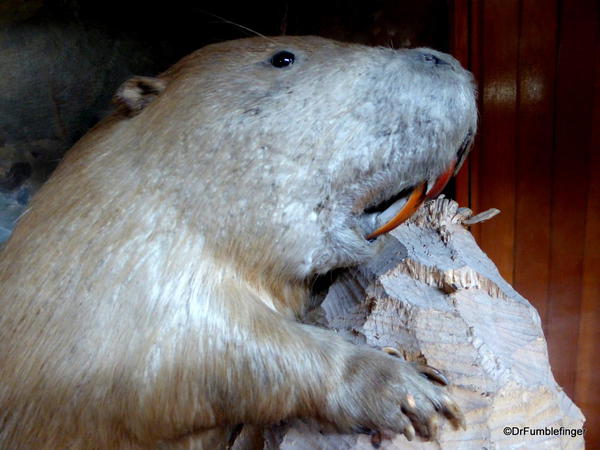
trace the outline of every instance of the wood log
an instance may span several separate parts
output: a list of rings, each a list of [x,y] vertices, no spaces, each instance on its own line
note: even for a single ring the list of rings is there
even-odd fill
[[[584,448],[583,436],[574,434],[583,428],[584,416],[553,379],[539,316],[535,309],[502,278],[494,265],[479,248],[464,224],[471,219],[471,211],[450,200],[438,199],[425,205],[407,222],[385,237],[388,241],[379,256],[368,264],[347,270],[331,285],[324,301],[310,316],[311,321],[336,331],[351,341],[378,347],[396,347],[409,360],[420,360],[443,371],[450,381],[449,390],[465,413],[468,430],[454,431],[448,423],[443,424],[437,442],[407,441],[403,434],[382,442],[381,449],[543,448],[560,449]],[[370,449],[374,446],[369,435],[339,435],[321,424],[304,420],[295,420],[264,431],[265,448],[296,449]],[[537,431],[520,434],[515,430],[525,427]]]

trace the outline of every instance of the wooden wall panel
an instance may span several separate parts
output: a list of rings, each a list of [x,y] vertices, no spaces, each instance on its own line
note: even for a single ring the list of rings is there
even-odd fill
[[[514,271],[513,280],[515,288],[532,302],[537,309],[544,324],[546,324],[546,301],[548,294],[550,255],[551,184],[552,151],[554,136],[554,100],[557,30],[557,1],[539,0],[523,0],[520,5],[519,68],[517,115],[517,143],[515,239],[514,252]]]
[[[583,269],[583,280],[582,293],[575,387],[575,401],[583,409],[589,420],[586,436],[590,448],[600,448],[600,390],[598,372],[598,367],[600,360],[600,204],[600,184],[597,179],[600,169],[600,40],[597,36],[595,58],[596,64],[594,98],[594,108],[592,124],[591,154],[588,175],[588,200],[586,222]]]
[[[480,90],[480,126],[474,151],[456,183],[457,199],[477,212],[493,207],[502,209],[501,215],[472,229],[483,248],[497,264],[503,276],[536,306],[542,319],[554,374],[558,382],[582,409],[587,419],[586,443],[589,448],[600,448],[600,375],[596,367],[600,357],[600,184],[595,178],[600,171],[600,3],[596,0],[472,0],[455,0],[452,4],[453,33],[451,40],[453,51],[475,74]]]
[[[514,238],[516,167],[516,109],[517,93],[519,4],[518,0],[488,0],[481,3],[481,13],[484,18],[484,25],[481,30],[482,40],[480,92],[481,106],[480,146],[486,150],[479,153],[479,169],[480,184],[471,188],[478,192],[479,208],[484,209],[491,207],[499,208],[502,212],[500,216],[482,226],[480,232],[480,242],[507,281],[513,282],[513,256]]]
[[[556,100],[555,146],[554,151],[552,181],[551,256],[550,273],[550,283],[547,309],[548,313],[546,333],[550,348],[550,355],[556,377],[570,395],[574,395],[579,317],[581,299],[587,196],[592,110],[594,64],[591,64],[595,50],[594,6],[597,0],[565,0],[561,5],[561,31],[558,53]]]

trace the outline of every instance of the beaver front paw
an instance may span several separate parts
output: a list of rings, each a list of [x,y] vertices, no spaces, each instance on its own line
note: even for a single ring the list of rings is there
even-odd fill
[[[428,441],[437,438],[440,416],[449,421],[455,429],[465,428],[465,419],[458,406],[445,391],[446,379],[442,373],[430,366],[407,362],[399,357],[399,353],[392,349],[384,349],[390,356],[373,350],[368,352],[363,350],[349,359],[343,377],[342,385],[334,389],[328,403],[336,409],[337,415],[333,420],[340,428],[372,434],[374,444],[391,434],[403,433],[410,441],[417,435]]]

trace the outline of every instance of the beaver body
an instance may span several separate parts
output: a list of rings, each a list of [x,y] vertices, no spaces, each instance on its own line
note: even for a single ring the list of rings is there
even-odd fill
[[[443,388],[422,375],[432,373],[375,349],[352,345],[330,332],[298,322],[308,302],[310,282],[317,274],[367,261],[387,238],[364,239],[388,213],[376,207],[406,189],[436,178],[457,160],[457,153],[475,129],[476,113],[472,78],[451,57],[429,50],[396,50],[339,43],[315,37],[282,37],[270,39],[254,38],[211,45],[189,55],[158,78],[133,78],[118,91],[119,111],[96,126],[73,147],[35,198],[7,243],[0,260],[0,448],[167,448],[182,445],[200,448],[207,429],[228,431],[238,424],[268,425],[292,417],[311,417],[332,423],[344,432],[368,428],[433,436],[438,415],[459,425],[462,416]]]

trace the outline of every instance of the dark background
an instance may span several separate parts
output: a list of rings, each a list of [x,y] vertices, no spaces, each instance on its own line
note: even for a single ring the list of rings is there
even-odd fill
[[[162,71],[185,54],[208,43],[252,35],[244,26],[266,35],[311,34],[374,45],[401,47],[428,46],[455,54],[475,75],[479,86],[480,126],[473,152],[448,193],[477,212],[493,207],[503,210],[499,216],[472,229],[480,245],[496,263],[502,275],[535,305],[541,316],[556,380],[587,416],[587,447],[600,449],[600,381],[596,367],[600,358],[600,311],[600,184],[595,179],[600,170],[600,57],[599,6],[596,0],[533,0],[257,1],[242,3],[228,1],[186,2],[175,0],[156,6],[142,1],[6,0],[0,3],[0,84],[0,154],[0,231],[7,229],[67,148],[108,111],[110,97],[120,83],[132,74],[152,75]],[[32,36],[41,35],[49,37],[34,46]]]

